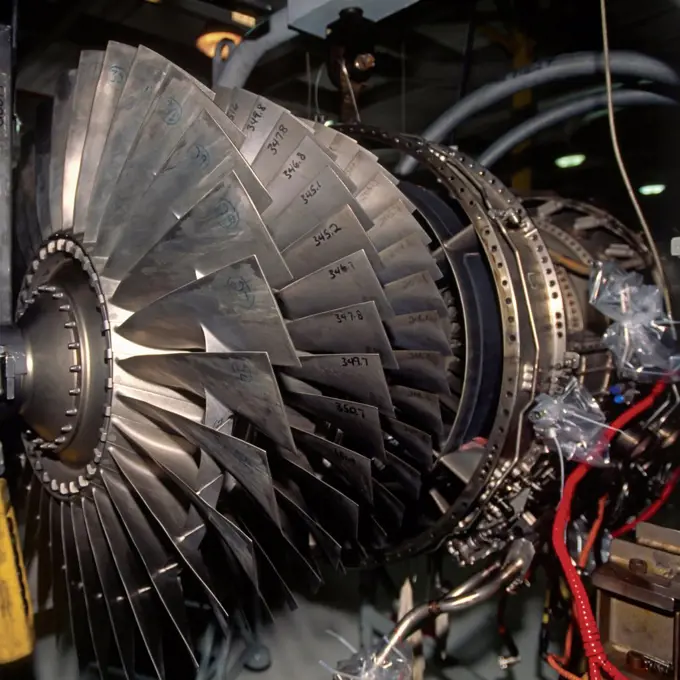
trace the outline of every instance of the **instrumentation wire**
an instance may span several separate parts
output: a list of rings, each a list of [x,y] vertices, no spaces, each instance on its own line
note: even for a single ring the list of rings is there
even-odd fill
[[[609,43],[609,34],[607,16],[607,0],[600,0],[601,21],[605,79],[607,99],[607,109],[610,137],[618,168],[648,244],[658,276],[658,284],[662,291],[667,313],[671,314],[672,310],[669,291],[665,284],[662,264],[651,231],[633,187],[623,159],[619,143],[615,119],[611,59]]]
[[[554,263],[562,266],[571,272],[580,276],[589,277],[592,269],[589,266],[562,254],[552,249],[548,249],[549,254]]]
[[[672,473],[662,490],[658,498],[654,501],[635,518],[612,532],[612,537],[617,538],[631,531],[640,523],[650,520],[667,501],[675,487],[680,479],[680,467],[677,467]]]
[[[578,485],[586,475],[591,467],[581,462],[569,476],[566,482],[563,496],[558,506],[552,530],[552,544],[560,563],[574,600],[574,610],[588,664],[590,680],[600,680],[603,671],[614,680],[625,680],[625,676],[610,662],[601,643],[596,620],[584,585],[576,568],[572,562],[565,540],[565,533],[570,520],[571,507]],[[603,447],[610,443],[618,430],[624,427],[631,421],[653,406],[655,401],[664,392],[669,380],[665,375],[654,386],[647,396],[631,406],[614,420],[611,427],[604,430],[600,446]]]

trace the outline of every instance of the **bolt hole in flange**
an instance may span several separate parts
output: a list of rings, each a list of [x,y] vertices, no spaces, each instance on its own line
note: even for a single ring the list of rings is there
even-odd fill
[[[86,254],[74,240],[61,238],[48,242],[34,262],[31,275],[24,282],[17,322],[24,338],[27,360],[27,373],[19,388],[20,413],[27,426],[29,459],[44,483],[52,492],[74,493],[88,485],[86,481],[96,473],[97,450],[103,428],[107,426],[105,413],[111,397],[107,388],[110,375],[108,356],[111,345],[105,327],[106,314],[101,305],[97,291],[99,286],[95,272]]]

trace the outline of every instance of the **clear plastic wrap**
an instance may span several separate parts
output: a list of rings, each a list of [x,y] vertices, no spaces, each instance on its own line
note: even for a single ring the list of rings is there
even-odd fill
[[[576,378],[572,378],[561,395],[552,396],[545,394],[538,395],[535,405],[529,413],[529,418],[533,425],[535,432],[549,448],[569,460],[587,463],[594,466],[606,466],[610,460],[607,455],[608,449],[602,434],[607,426],[604,414],[591,394],[580,384]]]
[[[335,680],[411,680],[413,673],[412,659],[410,653],[399,647],[392,649],[383,663],[378,664],[377,659],[383,648],[381,644],[368,651],[360,651],[354,654],[348,659],[338,663],[337,668],[333,670]]]
[[[620,374],[638,381],[655,380],[664,375],[675,373],[680,367],[680,356],[674,354],[674,341],[670,325],[671,321],[664,312],[662,295],[657,286],[644,284],[642,274],[624,270],[614,262],[597,262],[593,269],[590,281],[590,304],[613,321],[603,335],[603,341],[613,355]]]

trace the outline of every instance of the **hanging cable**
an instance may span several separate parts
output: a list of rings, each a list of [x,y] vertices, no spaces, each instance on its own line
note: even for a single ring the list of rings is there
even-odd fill
[[[319,102],[319,90],[321,77],[325,68],[325,63],[322,63],[319,67],[315,78],[314,87],[314,97],[315,113],[317,120],[321,119],[322,115]]]
[[[621,152],[617,132],[615,119],[611,61],[607,15],[606,0],[600,0],[601,19],[605,77],[609,128],[613,150],[620,173],[652,254],[654,265],[657,270],[658,283],[663,295],[667,313],[670,317],[672,311],[670,294],[666,283],[661,261],[648,223],[645,217],[632,185]]]

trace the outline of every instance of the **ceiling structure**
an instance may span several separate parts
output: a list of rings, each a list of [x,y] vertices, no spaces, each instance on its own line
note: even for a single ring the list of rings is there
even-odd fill
[[[567,3],[556,0],[462,0],[455,2],[421,1],[376,26],[377,67],[360,100],[362,120],[386,129],[418,133],[464,93],[501,78],[514,70],[507,39],[521,33],[528,40],[530,62],[565,52],[601,49],[599,2],[577,0]],[[235,28],[230,12],[240,10],[260,19],[286,5],[283,0],[21,0],[17,86],[24,92],[51,95],[58,70],[76,65],[78,52],[84,48],[103,48],[108,40],[145,44],[178,63],[208,84],[211,77],[211,61],[195,48],[196,40],[204,31],[219,27]],[[517,168],[531,166],[534,188],[552,187],[582,198],[595,198],[625,219],[630,216],[629,205],[613,163],[606,118],[597,112],[554,128],[537,136],[522,154],[505,157],[495,169],[506,181]],[[269,53],[252,74],[247,87],[284,105],[299,114],[334,119],[338,116],[339,96],[322,67],[326,57],[326,46],[316,38],[301,36]],[[639,107],[618,112],[622,148],[635,184],[662,183],[668,187],[664,194],[643,200],[653,213],[670,209],[678,182],[677,111],[663,107]],[[618,0],[610,3],[610,29],[612,49],[638,50],[672,64],[680,63],[680,3],[676,0]],[[504,132],[568,94],[603,85],[591,79],[548,86],[534,92],[531,105],[518,112],[509,100],[466,122],[456,133],[456,142],[469,153],[479,153]],[[581,152],[587,159],[579,168],[558,169],[553,162],[558,155]]]

